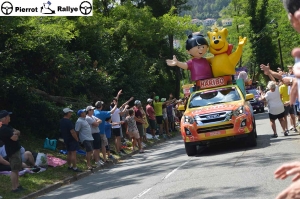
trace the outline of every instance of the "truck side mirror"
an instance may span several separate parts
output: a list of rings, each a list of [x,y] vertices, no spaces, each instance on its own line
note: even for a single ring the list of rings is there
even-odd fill
[[[248,101],[254,99],[254,94],[250,93],[252,94],[246,94],[246,101]]]
[[[179,105],[178,110],[181,111],[185,111],[185,105]]]

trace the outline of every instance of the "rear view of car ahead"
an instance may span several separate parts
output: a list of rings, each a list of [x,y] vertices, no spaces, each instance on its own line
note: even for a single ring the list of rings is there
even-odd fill
[[[192,93],[186,106],[186,109],[184,115],[181,120],[181,132],[185,145],[187,155],[192,156],[197,154],[197,145],[204,146],[208,146],[215,143],[224,142],[235,139],[243,138],[248,146],[256,146],[256,135],[255,119],[250,110],[250,105],[248,101],[253,98],[252,94],[243,95],[243,93],[237,85],[228,85],[224,86],[200,90]]]
[[[256,113],[260,113],[264,112],[264,103],[265,102],[261,101],[258,100],[260,96],[257,91],[256,89],[250,89],[245,91],[247,92],[245,93],[252,94],[253,94],[255,98],[251,100],[250,101],[251,104],[253,108],[256,112]]]

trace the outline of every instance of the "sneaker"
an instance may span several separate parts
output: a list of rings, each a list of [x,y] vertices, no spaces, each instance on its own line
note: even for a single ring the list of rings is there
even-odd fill
[[[101,160],[100,160],[97,162],[94,163],[97,164],[99,166],[105,165],[103,164],[105,163]]]
[[[295,128],[294,131],[297,132],[298,132],[297,128]]]
[[[111,155],[107,157],[110,159],[113,160],[115,159],[114,156]]]
[[[146,152],[142,149],[138,152],[140,153],[144,153]]]
[[[18,188],[19,189],[22,191],[23,191],[27,190],[21,186],[23,185],[19,185]]]
[[[12,193],[18,193],[22,191],[22,190],[18,188],[14,190],[11,190]]]
[[[272,137],[273,138],[277,138],[279,136],[277,134],[273,134]]]
[[[121,150],[119,154],[120,154],[120,156],[128,155],[127,154],[122,152]]]
[[[119,151],[126,155],[127,153],[122,149]]]
[[[69,170],[73,170],[73,168],[71,167],[66,168]]]
[[[289,131],[288,130],[284,132],[284,136],[288,136]]]
[[[288,129],[290,130],[294,130],[294,127],[292,126]]]
[[[141,142],[141,144],[143,148],[147,146],[144,142]]]
[[[40,171],[42,169],[38,168],[34,168],[32,169],[31,170],[31,171],[36,173]]]
[[[77,168],[72,170],[75,172],[81,172],[83,171]]]
[[[159,138],[157,138],[156,136],[152,138],[155,140],[159,140]]]

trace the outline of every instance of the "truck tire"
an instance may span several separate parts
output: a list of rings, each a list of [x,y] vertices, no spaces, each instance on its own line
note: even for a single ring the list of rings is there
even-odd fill
[[[247,138],[246,139],[246,145],[249,147],[253,147],[257,146],[256,135],[256,127],[254,127],[252,131],[249,133]]]
[[[185,146],[186,154],[189,156],[195,156],[197,154],[197,150],[196,145],[190,145],[186,143],[185,142]]]

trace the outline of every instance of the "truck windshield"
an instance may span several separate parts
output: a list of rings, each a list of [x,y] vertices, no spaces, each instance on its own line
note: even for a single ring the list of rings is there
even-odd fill
[[[235,87],[226,87],[228,88],[214,89],[210,90],[196,93],[195,94],[191,96],[191,99],[189,104],[189,108],[199,107],[204,106],[222,103],[227,102],[236,101],[241,99],[241,98],[238,92]]]
[[[246,93],[251,94],[255,95],[254,96],[258,95],[258,91],[257,93],[256,89],[249,89],[251,90],[246,90]]]

